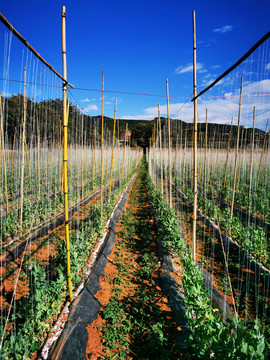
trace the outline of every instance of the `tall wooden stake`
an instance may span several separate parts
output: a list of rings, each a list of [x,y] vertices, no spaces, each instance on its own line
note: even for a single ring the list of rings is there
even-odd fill
[[[240,94],[239,102],[238,121],[237,142],[236,148],[235,159],[234,175],[233,188],[232,200],[231,209],[231,220],[232,222],[234,203],[235,195],[237,175],[238,156],[239,144],[240,126],[241,110],[242,94],[243,80],[243,76],[241,77]]]
[[[163,167],[162,150],[162,132],[161,128],[160,111],[160,106],[158,103],[158,117],[159,129],[160,145],[160,163],[161,179],[161,193],[163,197]]]
[[[104,150],[103,148],[104,124],[104,117],[103,113],[104,103],[104,70],[102,70],[102,109],[101,128],[101,183],[100,187],[101,191],[101,221],[103,217],[103,169],[104,163],[103,154]]]
[[[21,159],[22,157],[21,172],[21,185],[20,204],[20,232],[22,231],[23,211],[23,202],[24,198],[23,198],[24,178],[24,170],[25,164],[24,147],[25,130],[26,116],[26,68],[24,68],[24,89],[23,108],[23,116],[22,131],[21,148],[22,152]]]
[[[206,109],[206,121],[205,138],[205,145],[204,168],[204,197],[206,200],[206,187],[207,171],[207,144],[208,140],[207,135],[208,137],[208,109]]]
[[[36,110],[36,114],[37,132],[37,152],[38,170],[38,184],[39,200],[41,195],[41,191],[40,182],[41,182],[40,175],[40,135],[39,126],[38,117],[38,113]],[[60,141],[59,139],[59,143],[60,145]],[[60,130],[60,125],[59,128]],[[60,167],[60,162],[59,165]],[[60,182],[59,185],[61,184]],[[59,149],[60,151],[60,148]]]
[[[3,160],[4,166],[5,184],[5,194],[6,208],[6,212],[8,212],[9,211],[8,196],[7,176],[6,155],[6,149],[4,137],[4,131],[3,126],[4,128],[3,122],[2,103],[2,97],[0,92],[0,124],[1,130],[0,128],[1,134],[1,143]]]
[[[110,179],[109,196],[109,203],[110,201],[111,192],[112,180],[113,171],[114,155],[115,141],[115,137],[116,121],[116,113],[117,101],[115,98],[114,118],[113,135],[112,153],[111,164]]]
[[[70,252],[69,229],[68,201],[68,186],[67,157],[68,128],[67,109],[67,85],[66,81],[63,81],[63,169],[64,191],[64,202],[65,224],[66,245],[67,261],[67,272],[68,286],[70,301],[73,301],[73,297],[71,277],[70,264]],[[66,80],[67,78],[67,73],[66,50],[66,9],[64,5],[62,8],[62,52],[63,74],[63,79]]]
[[[266,128],[263,142],[262,151],[261,153],[259,165],[257,177],[257,186],[258,186],[260,178],[261,169],[263,156],[264,154],[266,141],[268,128],[269,120],[269,118],[266,123]]]
[[[172,183],[171,164],[171,140],[170,123],[169,104],[169,92],[168,83],[168,79],[166,79],[166,86],[167,104],[167,113],[168,131],[168,162],[169,180],[169,205],[171,209],[172,207]]]
[[[96,118],[94,121],[94,137],[93,152],[93,171],[92,169],[93,176],[93,180],[95,183],[95,169],[96,155],[95,157],[96,153]]]
[[[154,123],[154,127],[153,131],[152,142],[153,160],[153,182],[156,187],[156,175],[155,171],[156,171],[155,152],[155,137],[156,127],[156,123]]]
[[[82,113],[81,118],[81,134],[82,140],[81,151],[81,182],[82,190],[81,188],[82,199],[84,195],[84,176],[83,178],[84,170],[83,168],[84,164],[84,157],[83,159],[84,153],[84,117]]]
[[[120,130],[119,117],[117,121],[118,129],[117,128],[118,132],[118,169],[119,185],[119,194],[121,191],[121,179],[120,164],[120,141],[119,143],[120,139]]]
[[[15,146],[16,138],[16,134],[17,128],[15,125],[14,135],[13,144],[12,159],[11,167],[12,175],[13,177],[13,172],[14,158]]]
[[[250,166],[249,183],[249,202],[251,198],[252,182],[253,164],[254,149],[255,133],[255,111],[256,109],[254,105],[253,110],[253,123],[252,140],[251,149]],[[251,213],[251,206],[249,206],[249,213]]]
[[[193,223],[192,246],[192,256],[194,261],[196,261],[196,233],[197,211],[197,99],[195,99],[194,102],[194,141],[193,158],[194,174],[193,179],[194,177],[194,194],[193,215]],[[195,15],[195,11],[193,11],[193,77],[194,97],[198,96],[197,95],[197,90],[196,69],[196,28]]]
[[[230,149],[230,145],[232,130],[233,118],[232,116],[230,129],[228,143],[227,152],[226,159],[225,172],[224,179],[223,188],[225,188],[226,184],[226,178],[228,166],[229,153]]]

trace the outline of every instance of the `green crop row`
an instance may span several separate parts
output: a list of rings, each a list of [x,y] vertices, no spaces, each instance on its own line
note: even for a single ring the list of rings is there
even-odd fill
[[[223,322],[217,310],[212,308],[209,292],[205,289],[201,271],[192,258],[190,249],[185,243],[181,235],[175,213],[164,201],[162,194],[154,186],[149,175],[147,183],[150,198],[155,210],[155,215],[158,219],[162,234],[169,249],[173,249],[179,256],[183,269],[182,281],[185,294],[185,311],[190,331],[188,342],[197,359],[257,359],[267,359],[269,354],[269,344],[258,319],[251,320],[246,324],[240,319],[233,318],[233,320],[227,319]]]

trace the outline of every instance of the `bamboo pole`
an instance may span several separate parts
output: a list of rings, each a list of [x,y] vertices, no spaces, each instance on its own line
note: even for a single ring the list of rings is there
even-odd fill
[[[63,177],[62,172],[62,160],[61,162],[62,157],[61,148],[62,150],[62,145],[61,132],[62,126],[61,121],[61,117],[59,117],[59,140],[58,144],[59,160],[59,191],[62,191],[62,186],[63,182],[62,181]]]
[[[266,160],[265,164],[266,162],[265,169],[265,177],[264,182],[266,187],[267,181],[268,168],[269,160],[269,149],[270,151],[269,142],[269,138],[270,132],[268,129],[268,136],[267,149],[265,149],[266,155]]]
[[[200,135],[200,142],[199,144],[200,152],[199,165],[200,163],[199,167],[200,171],[199,169],[199,176],[198,178],[200,182],[202,178],[202,169],[203,165],[202,158],[202,154],[203,150],[202,146],[203,142],[203,135],[201,130]]]
[[[207,147],[208,137],[207,139],[208,133],[208,110],[206,107],[206,121],[205,138],[205,146],[204,163],[204,199],[206,199],[206,188],[207,170]]]
[[[254,105],[253,110],[253,123],[252,140],[251,155],[250,160],[250,164],[249,181],[249,200],[250,204],[249,209],[249,215],[251,212],[251,201],[250,203],[251,197],[252,183],[253,165],[254,150],[255,132],[255,115],[256,115],[255,111],[256,109]]]
[[[101,127],[101,182],[100,186],[101,192],[101,221],[103,217],[103,174],[104,176],[103,171],[104,162],[103,155],[104,150],[103,148],[103,144],[104,138],[103,140],[104,132],[104,117],[103,113],[104,105],[104,70],[102,70],[102,108]]]
[[[169,180],[169,205],[171,209],[172,207],[172,183],[171,164],[171,140],[170,123],[169,104],[169,92],[168,83],[168,79],[166,79],[166,86],[167,104],[167,113],[168,131],[168,162]]]
[[[82,192],[81,190],[82,197],[83,199],[84,193],[84,178],[83,173],[84,175],[84,168],[83,170],[84,164],[83,158],[84,152],[84,125],[84,118],[82,113],[81,116],[81,135],[82,139],[81,154],[81,180]]]
[[[161,179],[161,193],[163,197],[163,166],[162,149],[162,131],[161,127],[160,110],[160,106],[158,103],[158,115],[159,129],[160,145],[160,163]]]
[[[236,150],[235,157],[234,177],[233,186],[232,202],[231,207],[231,223],[232,221],[233,214],[234,202],[235,196],[237,171],[238,159],[239,140],[240,130],[240,124],[241,110],[242,94],[243,80],[243,76],[241,77],[240,94],[239,102],[238,121],[237,140]]]
[[[123,179],[125,175],[124,172],[125,174],[125,169],[126,153],[126,147],[127,137],[128,127],[128,123],[126,123],[126,127],[124,139],[124,147],[123,162]]]
[[[244,126],[241,130],[241,142],[239,148],[239,158],[238,162],[240,165],[242,160],[243,154],[243,150],[244,134]],[[237,184],[237,188],[239,188],[240,179],[241,175],[241,166],[238,167]]]
[[[9,210],[8,199],[8,194],[7,179],[7,175],[6,156],[6,149],[7,147],[5,145],[3,127],[3,122],[2,103],[2,96],[0,92],[0,117],[1,135],[2,154],[3,158],[4,168],[5,186],[5,192],[6,208],[6,212],[10,211]]]
[[[264,154],[266,141],[268,128],[269,120],[268,118],[266,125],[266,128],[264,137],[262,151],[261,153],[259,165],[257,177],[257,185],[258,187],[260,177],[262,162],[263,156]]]
[[[40,199],[41,194],[40,179],[41,181],[40,172],[40,134],[39,129],[38,114],[36,109],[36,113],[37,131],[37,152],[38,170],[38,187],[39,199]],[[59,164],[60,165],[61,161]]]
[[[178,147],[179,135],[177,130],[177,135],[175,147],[175,157],[174,172],[174,178],[176,178],[177,174],[176,168],[177,164],[177,153]]]
[[[155,137],[156,125],[154,122],[154,126],[152,138],[152,145],[153,161],[153,182],[156,187],[155,169]]]
[[[21,185],[20,204],[20,232],[22,232],[23,212],[23,202],[24,198],[23,197],[24,177],[24,169],[25,165],[24,152],[24,139],[25,133],[26,113],[26,68],[24,68],[24,88],[23,107],[23,117],[22,130],[21,149],[22,150],[21,155],[22,160],[21,167]]]
[[[13,172],[14,156],[15,149],[16,135],[17,128],[15,125],[14,136],[13,143],[12,154],[11,173],[13,177]]]
[[[68,203],[68,183],[67,160],[68,162],[67,155],[68,129],[67,108],[67,73],[66,50],[66,9],[64,5],[62,8],[62,51],[63,73],[63,133],[63,162],[64,194],[64,198],[65,228],[66,242],[67,264],[67,274],[68,286],[70,301],[73,301],[73,297],[71,277],[70,266],[70,253],[69,230],[69,226]]]
[[[114,157],[115,139],[116,120],[116,114],[117,100],[115,99],[114,116],[114,121],[113,132],[113,136],[112,153],[111,163],[110,178],[109,195],[109,203],[110,201],[111,191],[112,181],[113,169]]]
[[[25,146],[26,154],[27,161],[28,167],[28,173],[30,185],[31,187],[31,172],[29,159],[28,150],[26,139],[26,137],[24,137]]]
[[[121,181],[120,166],[120,141],[119,143],[120,137],[120,130],[119,117],[117,122],[118,124],[118,169],[119,185],[119,194],[121,190]]]
[[[93,146],[94,144],[93,149],[93,170],[92,168],[93,175],[93,179],[95,182],[95,165],[96,157],[95,159],[96,151],[96,118],[94,121],[94,142]]]
[[[195,15],[195,11],[193,11],[193,80],[194,94],[194,98],[196,98],[194,101],[194,142],[193,155],[194,177],[193,175],[194,181],[194,192],[193,215],[193,223],[192,244],[192,256],[195,263],[196,259],[196,233],[197,211],[197,97],[196,99],[197,94],[197,90],[196,69],[196,28]]]
[[[186,155],[187,139],[187,127],[186,125],[185,131],[185,135],[184,150],[183,164],[182,179],[182,187],[184,184],[185,171],[186,163]]]
[[[223,188],[225,189],[226,184],[226,180],[228,165],[229,153],[230,149],[230,145],[232,130],[233,118],[232,116],[230,130],[229,134],[228,145],[227,150],[226,161],[225,170],[224,179]]]
[[[87,145],[86,132],[86,128],[84,131],[84,165],[85,177],[87,180],[87,155],[86,157],[87,151]]]

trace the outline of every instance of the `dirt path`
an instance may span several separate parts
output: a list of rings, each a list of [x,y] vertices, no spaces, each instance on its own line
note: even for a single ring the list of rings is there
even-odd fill
[[[153,214],[153,210],[148,202],[146,185],[145,181],[146,171],[143,167],[128,192],[123,197],[119,206],[115,212],[106,241],[91,275],[88,280],[84,289],[72,306],[67,325],[61,336],[50,352],[50,359],[92,359],[174,359],[184,357],[177,344],[178,338],[182,336],[182,331],[173,318],[173,314],[163,293],[160,286],[161,264],[157,252],[157,227]]]
[[[172,311],[168,306],[168,301],[161,290],[159,282],[160,261],[157,255],[157,248],[156,244],[157,230],[152,208],[148,202],[143,170],[136,180],[129,195],[129,199],[122,216],[116,227],[116,241],[112,252],[108,258],[109,262],[106,267],[104,273],[99,282],[101,288],[95,296],[102,306],[96,320],[87,326],[88,340],[86,351],[86,358],[91,360],[105,358],[128,359],[174,359],[182,356],[176,342],[177,336],[181,331],[173,319]]]

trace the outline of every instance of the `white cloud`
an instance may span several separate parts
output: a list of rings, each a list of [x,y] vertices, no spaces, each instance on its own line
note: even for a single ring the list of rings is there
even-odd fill
[[[98,110],[97,106],[94,104],[92,105],[87,106],[89,107],[84,108],[84,110],[85,112],[94,111]]]
[[[90,102],[90,99],[88,98],[84,99],[82,99],[81,102]]]
[[[218,64],[214,65],[210,67],[215,70],[220,68],[222,67]]]
[[[112,103],[110,102],[105,102],[106,105],[110,105]]]
[[[233,30],[233,26],[231,25],[224,25],[223,27],[214,29],[213,32],[216,33],[225,33],[229,32]]]
[[[266,94],[270,94],[270,79],[259,81],[243,85],[243,94],[241,110],[241,125],[248,127],[252,127],[253,106],[256,106],[256,124],[255,126],[265,130],[266,122],[269,112],[269,96],[253,96],[251,95]],[[239,110],[239,89],[235,89],[235,93],[230,91],[223,93],[224,97],[212,97],[205,94],[198,100],[198,122],[205,122],[205,110],[208,109],[208,119],[209,123],[226,124],[230,124],[232,116],[235,120],[234,124],[236,124]],[[180,119],[189,123],[193,121],[193,102],[187,101],[189,102],[170,103],[170,114],[171,118]],[[156,106],[143,109],[142,114],[125,116],[121,117],[126,119],[151,120],[157,116],[158,110]],[[161,116],[167,117],[167,105],[165,104],[160,106],[160,110]]]
[[[267,65],[266,63],[266,68],[264,69],[269,70],[270,70],[270,63],[268,63]]]
[[[254,82],[248,84],[243,86],[243,94],[250,95],[259,94],[263,94],[270,93],[270,79],[265,79],[265,80]]]
[[[175,68],[175,72],[178,74],[181,74],[194,71],[193,70],[193,65],[194,64],[190,63],[185,66],[181,66],[176,69]],[[196,68],[198,73],[203,73],[208,71],[204,68],[204,67],[202,63],[197,63],[197,64]]]

